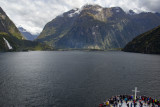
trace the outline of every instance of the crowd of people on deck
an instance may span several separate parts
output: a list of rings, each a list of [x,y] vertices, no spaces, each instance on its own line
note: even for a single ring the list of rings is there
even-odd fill
[[[136,100],[133,96],[127,95],[118,95],[120,96],[115,96],[109,99],[105,102],[103,104],[99,104],[99,107],[122,107],[123,105],[123,103],[125,103],[127,107],[145,107],[143,106],[148,107],[160,107],[160,101],[158,99],[154,99],[150,97],[142,96],[136,97]]]

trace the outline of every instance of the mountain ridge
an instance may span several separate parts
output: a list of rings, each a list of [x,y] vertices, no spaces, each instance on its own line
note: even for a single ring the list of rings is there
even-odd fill
[[[0,10],[0,51],[19,51],[36,50],[51,50],[52,48],[47,45],[37,42],[33,41],[27,41],[23,36],[15,25],[6,14],[2,9],[1,7]]]
[[[0,32],[6,32],[11,35],[17,38],[17,39],[24,40],[25,40],[25,39],[21,33],[19,31],[15,25],[12,21],[6,14],[0,6]]]
[[[44,29],[43,30],[37,40],[43,43],[45,43],[57,49],[71,49],[69,48],[76,49],[104,49],[122,48],[130,41],[136,36],[159,25],[160,25],[160,16],[157,15],[153,13],[143,13],[131,15],[124,12],[120,7],[104,8],[98,5],[85,5],[82,10],[77,9],[73,9],[58,16],[54,19],[45,25]]]
[[[149,54],[160,54],[160,26],[157,27],[142,34],[136,37],[124,47],[123,51],[130,52],[144,53]]]
[[[27,40],[33,41],[34,40],[37,38],[39,34],[33,34],[35,35],[32,34],[28,31],[22,27],[18,27],[18,28],[21,33],[26,39]]]

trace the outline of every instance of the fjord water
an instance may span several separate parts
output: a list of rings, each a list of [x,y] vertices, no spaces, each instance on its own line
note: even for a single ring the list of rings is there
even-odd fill
[[[54,51],[52,52],[20,52],[0,53],[0,106],[8,107],[13,106],[33,106],[42,107],[40,106],[51,107],[97,107],[99,103],[104,101],[112,96],[120,94],[133,94],[131,90],[136,86],[137,86],[140,91],[139,95],[145,95],[157,98],[160,98],[160,55],[152,55],[132,53],[128,53],[117,51],[106,51],[108,52],[98,51],[91,52],[83,51]]]

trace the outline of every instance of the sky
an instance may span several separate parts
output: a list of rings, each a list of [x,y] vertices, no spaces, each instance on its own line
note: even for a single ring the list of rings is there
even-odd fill
[[[126,11],[126,12],[131,9],[138,13],[143,11],[150,12],[160,12],[160,0],[0,0],[0,7],[2,7],[2,8],[10,18],[16,25],[17,27],[21,26],[33,34],[36,34],[41,32],[46,24],[50,21],[52,20],[58,15],[62,14],[62,13],[72,9],[75,8],[81,8],[83,5],[88,4],[97,4],[102,6],[103,7],[113,7],[117,6],[120,7]]]

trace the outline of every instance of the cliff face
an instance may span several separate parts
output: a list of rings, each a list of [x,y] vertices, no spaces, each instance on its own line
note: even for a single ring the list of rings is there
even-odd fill
[[[143,13],[137,14],[132,11],[132,15],[130,11],[130,13],[125,13],[120,7],[106,8],[102,8],[101,6],[97,5],[85,5],[81,10],[79,9],[74,9],[67,12],[59,16],[58,16],[50,22],[46,24],[46,25],[37,40],[46,43],[55,48],[60,49],[58,48],[65,49],[71,48],[76,49],[105,49],[122,48],[130,41],[136,36],[149,30],[159,25],[160,25],[160,16],[156,14],[152,13]]]
[[[17,27],[15,25],[9,18],[6,14],[2,9],[1,7],[0,9],[0,51],[15,51],[32,50],[48,50],[52,49],[48,46],[37,42],[27,41],[19,31]]]
[[[0,51],[14,51],[17,47],[17,45],[16,44],[8,34],[3,32],[4,33],[0,33]]]
[[[25,40],[25,39],[21,33],[19,31],[15,25],[6,14],[2,9],[0,6],[0,32],[5,32],[17,38],[17,39],[24,40]]]
[[[156,54],[160,54],[160,26],[157,27],[147,32],[140,35],[135,38],[130,42],[127,44],[123,50],[127,52],[136,52],[141,53]]]
[[[6,14],[2,9],[0,6],[0,51],[15,51],[18,47],[17,43],[15,42],[23,40],[25,39],[21,34],[15,25],[9,18]]]

